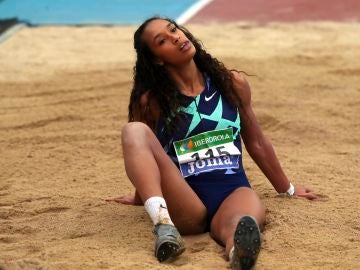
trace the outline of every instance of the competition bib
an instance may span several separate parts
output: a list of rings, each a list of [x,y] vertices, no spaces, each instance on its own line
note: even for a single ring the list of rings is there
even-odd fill
[[[224,129],[205,132],[173,143],[180,167],[181,172],[184,177],[216,169],[224,169],[239,168],[239,162],[240,150],[234,145],[233,138],[233,132],[232,128],[228,128]]]

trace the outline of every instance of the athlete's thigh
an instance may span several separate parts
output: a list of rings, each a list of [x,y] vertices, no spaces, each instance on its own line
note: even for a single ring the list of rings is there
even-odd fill
[[[207,211],[204,205],[195,192],[191,188],[182,176],[179,170],[165,153],[160,162],[159,163],[161,178],[161,184],[163,195],[167,203],[170,215],[173,221],[176,225],[179,231],[184,234],[195,234],[204,232],[206,227],[206,219]],[[158,155],[162,155],[159,152]]]
[[[161,187],[163,195],[167,203],[170,215],[175,224],[180,232],[187,234],[203,232],[206,225],[206,209],[204,205],[182,176],[178,168],[166,153],[155,135],[148,126],[143,124],[142,128],[146,129],[146,135],[150,144],[151,150],[158,165],[161,181]]]
[[[241,187],[232,192],[222,203],[213,218],[211,225],[211,234],[217,241],[223,242],[222,240],[228,238],[230,233],[232,235],[235,229],[236,225],[239,220],[241,216],[248,215],[254,216],[260,226],[265,222],[265,209],[262,203],[257,195],[251,188],[245,187]]]

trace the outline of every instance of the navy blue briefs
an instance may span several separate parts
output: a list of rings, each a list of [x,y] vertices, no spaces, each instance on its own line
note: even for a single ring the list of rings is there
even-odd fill
[[[210,230],[210,225],[213,217],[223,201],[235,190],[240,187],[247,187],[252,188],[243,170],[242,170],[232,174],[223,174],[225,173],[220,171],[217,173],[212,172],[208,173],[203,173],[196,176],[190,176],[185,179],[190,186],[198,196],[205,206],[207,210],[207,230]]]

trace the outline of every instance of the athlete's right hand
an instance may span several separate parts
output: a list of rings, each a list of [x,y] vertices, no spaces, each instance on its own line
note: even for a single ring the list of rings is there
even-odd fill
[[[143,205],[142,201],[141,200],[138,196],[130,194],[128,195],[124,195],[119,197],[115,197],[105,198],[104,200],[107,202],[114,202],[123,204],[128,205]]]

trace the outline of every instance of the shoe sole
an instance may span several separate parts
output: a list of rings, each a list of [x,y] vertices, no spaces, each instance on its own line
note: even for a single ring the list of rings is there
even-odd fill
[[[232,269],[250,270],[254,266],[260,250],[261,241],[260,236],[260,232],[258,226],[256,222],[252,217],[248,216],[243,216],[240,220],[237,226],[234,236],[234,253],[233,258]]]
[[[155,255],[157,258],[159,262],[163,262],[169,260],[178,256],[185,250],[185,248],[180,246],[178,243],[176,243],[168,241],[165,241],[159,245],[157,249],[157,251]]]

